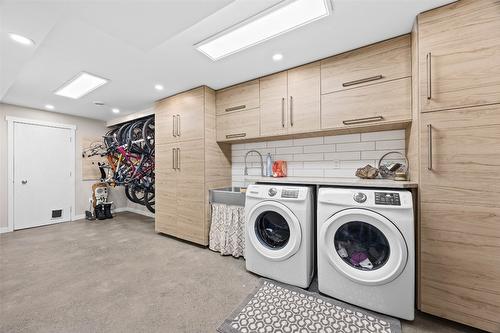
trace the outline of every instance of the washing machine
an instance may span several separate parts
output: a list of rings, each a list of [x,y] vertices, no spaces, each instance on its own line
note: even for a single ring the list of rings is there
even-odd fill
[[[302,186],[280,186],[272,184],[256,184],[248,186],[246,193],[245,212],[245,233],[246,237],[245,250],[246,267],[248,271],[285,283],[304,288],[309,287],[314,271],[314,191],[312,187]]]
[[[414,320],[415,264],[414,217],[411,192],[404,190],[353,188],[320,188],[318,195],[317,216],[318,285],[319,291],[332,297],[367,309],[408,320]]]

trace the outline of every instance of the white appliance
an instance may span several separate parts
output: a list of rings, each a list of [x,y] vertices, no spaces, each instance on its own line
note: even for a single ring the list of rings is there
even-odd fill
[[[245,249],[246,269],[252,272],[279,281],[304,288],[309,287],[314,271],[314,212],[313,191],[311,187],[303,186],[289,186],[267,185],[249,185],[246,192],[245,213],[246,238]]]
[[[361,307],[408,320],[414,320],[415,265],[414,220],[412,197],[410,191],[400,190],[341,188],[320,188],[318,196],[317,216],[318,272],[318,285],[319,291],[338,299]]]

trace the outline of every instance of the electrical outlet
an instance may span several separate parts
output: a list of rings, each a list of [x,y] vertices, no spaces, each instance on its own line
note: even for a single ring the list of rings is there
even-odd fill
[[[336,169],[340,168],[340,160],[334,160],[332,164],[332,168]]]

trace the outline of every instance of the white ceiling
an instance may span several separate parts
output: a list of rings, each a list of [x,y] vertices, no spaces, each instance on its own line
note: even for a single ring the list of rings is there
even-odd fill
[[[448,0],[333,0],[333,15],[218,61],[214,62],[196,50],[194,44],[280,1],[278,0],[160,0],[84,1],[46,1],[0,0],[0,98],[1,102],[42,109],[47,104],[53,104],[58,112],[105,120],[117,116],[110,111],[111,107],[118,107],[123,115],[147,108],[156,100],[203,84],[216,89],[312,61],[409,32],[418,13],[454,1]],[[108,79],[109,83],[78,100],[67,99],[53,94],[56,89],[83,70]],[[37,45],[30,47],[17,44],[9,39],[7,32],[15,32],[33,39]],[[271,56],[278,51],[285,56],[281,62],[273,62]],[[96,107],[92,101],[104,101],[108,106]],[[166,88],[162,91],[155,91],[154,84],[161,84]]]

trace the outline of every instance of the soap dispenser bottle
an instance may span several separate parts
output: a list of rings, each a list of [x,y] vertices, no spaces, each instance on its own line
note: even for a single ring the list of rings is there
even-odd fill
[[[272,160],[271,155],[272,154],[268,153],[266,159],[266,169],[265,176],[270,177],[272,176]]]

